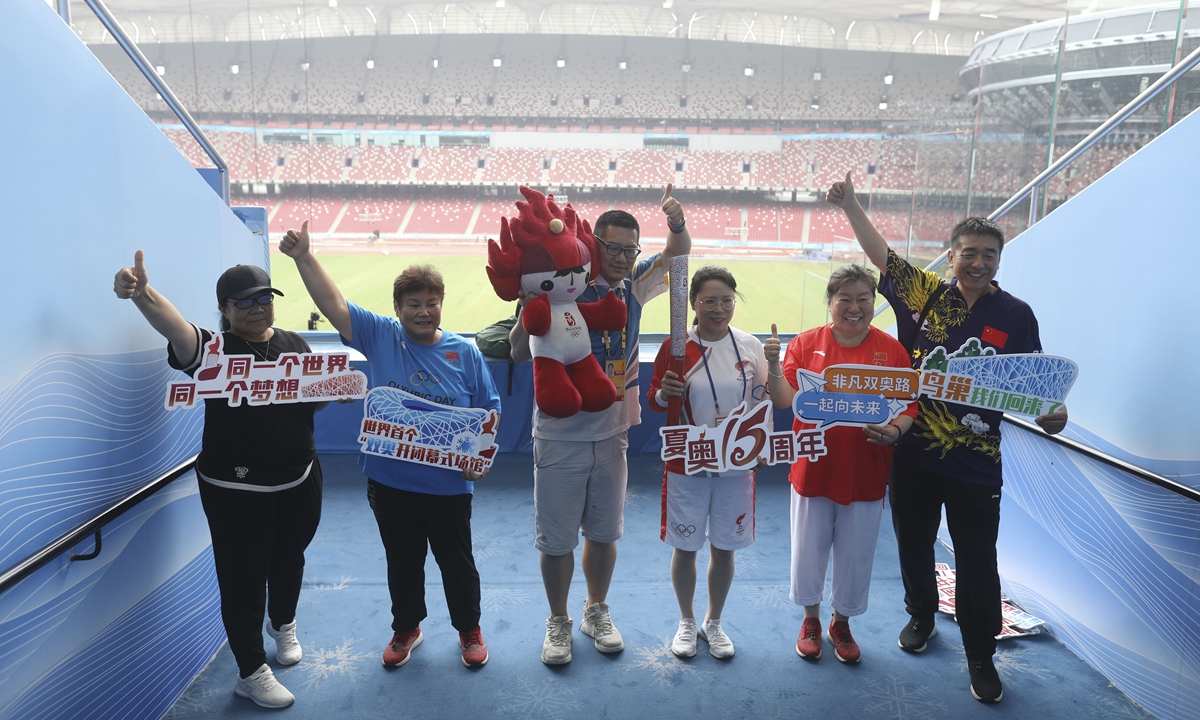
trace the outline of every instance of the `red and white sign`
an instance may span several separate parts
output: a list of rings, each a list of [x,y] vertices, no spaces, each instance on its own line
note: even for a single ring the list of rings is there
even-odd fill
[[[226,355],[223,351],[223,335],[217,334],[205,347],[200,367],[191,380],[170,383],[166,401],[167,409],[192,408],[201,400],[226,398],[230,406],[237,406],[244,398],[250,406],[259,405],[306,402],[323,402],[345,398],[360,399],[366,396],[368,384],[365,374],[348,366],[349,353],[284,353],[273,361],[265,361],[252,355]]]

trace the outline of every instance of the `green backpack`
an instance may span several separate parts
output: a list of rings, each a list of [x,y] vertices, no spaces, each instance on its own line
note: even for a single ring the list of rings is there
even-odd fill
[[[487,357],[510,360],[511,356],[511,345],[509,339],[509,333],[515,325],[517,320],[515,315],[488,326],[476,333],[475,342],[480,351]]]

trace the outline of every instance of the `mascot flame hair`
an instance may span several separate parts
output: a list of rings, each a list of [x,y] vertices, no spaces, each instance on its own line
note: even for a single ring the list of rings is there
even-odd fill
[[[498,296],[507,301],[517,300],[522,294],[538,296],[525,306],[520,319],[523,328],[530,336],[530,349],[533,356],[535,401],[542,413],[562,419],[581,411],[600,412],[616,402],[616,389],[593,354],[589,330],[622,330],[627,314],[625,304],[611,291],[599,302],[579,303],[575,301],[600,270],[592,261],[597,243],[586,220],[579,219],[570,204],[561,209],[550,196],[524,186],[519,189],[527,202],[517,202],[518,216],[510,220],[501,218],[500,242],[489,240],[487,274]]]

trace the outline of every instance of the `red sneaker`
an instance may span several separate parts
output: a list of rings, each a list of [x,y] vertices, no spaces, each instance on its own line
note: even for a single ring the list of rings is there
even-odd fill
[[[398,667],[403,665],[410,659],[412,650],[423,642],[423,635],[419,627],[412,630],[396,632],[383,653],[383,666],[388,667]]]
[[[851,633],[847,621],[835,622],[831,620],[827,637],[834,647],[835,655],[840,662],[847,663],[858,663],[861,658],[860,650]]]
[[[487,663],[489,656],[486,644],[482,638],[480,626],[476,627],[468,632],[459,632],[459,643],[462,650],[462,662],[467,668],[480,667]]]
[[[802,658],[815,660],[820,658],[822,653],[821,642],[821,629],[819,619],[815,618],[804,618],[796,646],[796,653]]]

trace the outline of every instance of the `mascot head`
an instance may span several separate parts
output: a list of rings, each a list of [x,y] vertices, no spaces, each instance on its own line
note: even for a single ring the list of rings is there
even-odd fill
[[[592,249],[596,244],[588,222],[577,217],[573,208],[569,204],[562,210],[552,197],[522,185],[519,190],[527,202],[517,202],[518,216],[510,220],[501,218],[500,243],[489,239],[487,273],[498,296],[507,301],[517,300],[521,292],[534,295],[547,294],[552,302],[574,302],[592,278]]]

